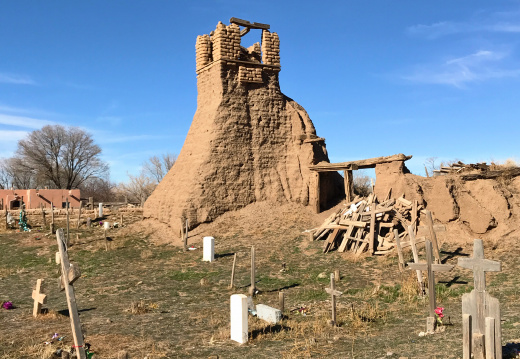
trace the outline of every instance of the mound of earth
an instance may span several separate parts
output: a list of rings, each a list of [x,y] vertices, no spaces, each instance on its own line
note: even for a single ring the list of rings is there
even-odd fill
[[[408,200],[417,200],[433,213],[435,219],[449,226],[452,233],[458,233],[462,236],[471,238],[496,239],[511,236],[518,237],[518,227],[520,223],[520,176],[511,176],[515,171],[504,170],[501,174],[490,176],[475,174],[468,174],[462,175],[452,174],[427,178],[408,173],[402,162],[395,162],[376,166],[376,186],[375,191],[378,198],[384,198],[390,189],[394,195],[404,194]]]

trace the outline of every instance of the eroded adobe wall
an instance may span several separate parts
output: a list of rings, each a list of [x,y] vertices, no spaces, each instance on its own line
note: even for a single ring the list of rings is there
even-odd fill
[[[240,28],[234,24],[227,26],[219,22],[215,31],[210,35],[198,36],[196,44],[197,96],[197,110],[182,149],[174,166],[145,203],[144,218],[155,218],[175,228],[180,228],[181,218],[188,218],[191,226],[212,220],[224,212],[238,209],[256,201],[287,202],[297,202],[306,205],[314,194],[310,188],[311,176],[308,166],[328,159],[324,141],[319,139],[314,126],[306,111],[301,106],[281,92],[278,77],[280,69],[279,44],[278,35],[262,29],[262,44],[256,44],[246,49],[240,45]],[[343,192],[343,180],[336,172],[325,178],[328,189],[321,193],[322,201],[340,197]]]
[[[450,175],[427,178],[408,173],[402,161],[376,165],[376,181],[375,192],[378,198],[384,198],[390,188],[392,188],[392,197],[404,194],[408,200],[417,200],[431,210],[436,220],[446,224],[451,223],[460,225],[464,227],[468,235],[478,236],[488,233],[504,234],[510,231],[509,227],[517,222],[520,215],[519,201],[520,185],[520,177],[504,181],[492,179],[481,179],[470,181],[463,181],[459,175]]]

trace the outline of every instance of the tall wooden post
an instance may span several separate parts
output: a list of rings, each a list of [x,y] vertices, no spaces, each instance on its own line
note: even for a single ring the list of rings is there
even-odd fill
[[[66,231],[67,229],[65,244],[68,245],[69,237],[69,232],[70,226],[69,219],[70,221],[69,214],[69,201],[67,196],[66,203]]]
[[[55,230],[54,215],[54,209],[53,202],[51,202],[51,224],[50,226],[51,234],[54,234]]]
[[[352,202],[354,196],[353,195],[353,177],[352,170],[345,170],[344,173],[344,183],[345,187],[346,203],[348,203]]]
[[[81,213],[82,207],[82,203],[80,200],[79,207],[78,216],[77,225],[77,229],[79,229],[81,221]]]
[[[249,291],[250,296],[254,296],[255,292],[256,292],[255,281],[255,248],[253,245],[251,248],[251,285]]]
[[[70,318],[75,349],[76,349],[79,359],[86,359],[86,354],[84,346],[84,340],[78,313],[78,311],[74,291],[73,283],[77,276],[75,276],[71,282],[69,272],[73,271],[72,265],[70,264],[65,244],[63,230],[60,229],[56,232],[61,266],[62,280],[66,295]]]
[[[231,275],[231,279],[229,288],[232,289],[234,286],[234,281],[235,271],[236,263],[237,253],[234,253],[234,257],[232,269]]]
[[[283,316],[284,308],[284,300],[285,300],[284,296],[284,292],[282,291],[280,291],[279,294],[279,309],[282,313]]]
[[[316,213],[320,213],[320,172],[316,172],[315,175],[315,205],[314,203]]]
[[[94,201],[93,197],[89,197],[89,208],[90,210],[94,210]]]

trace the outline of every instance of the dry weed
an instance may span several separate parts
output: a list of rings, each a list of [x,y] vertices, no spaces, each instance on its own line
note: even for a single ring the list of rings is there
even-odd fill
[[[158,309],[158,303],[147,303],[143,300],[139,300],[141,301],[133,302],[131,303],[130,307],[125,310],[125,311],[135,315],[144,314],[152,311]]]
[[[153,255],[153,254],[152,250],[148,249],[143,249],[145,250],[141,251],[140,257],[143,259],[147,259],[152,257]]]

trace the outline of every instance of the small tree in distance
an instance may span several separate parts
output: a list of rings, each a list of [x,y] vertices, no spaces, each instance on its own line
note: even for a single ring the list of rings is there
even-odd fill
[[[139,175],[136,176],[128,174],[129,179],[128,182],[118,184],[117,193],[119,197],[125,197],[130,202],[134,202],[142,204],[151,194],[155,188],[175,163],[176,154],[167,153],[160,156],[153,156],[143,163],[142,168]]]

